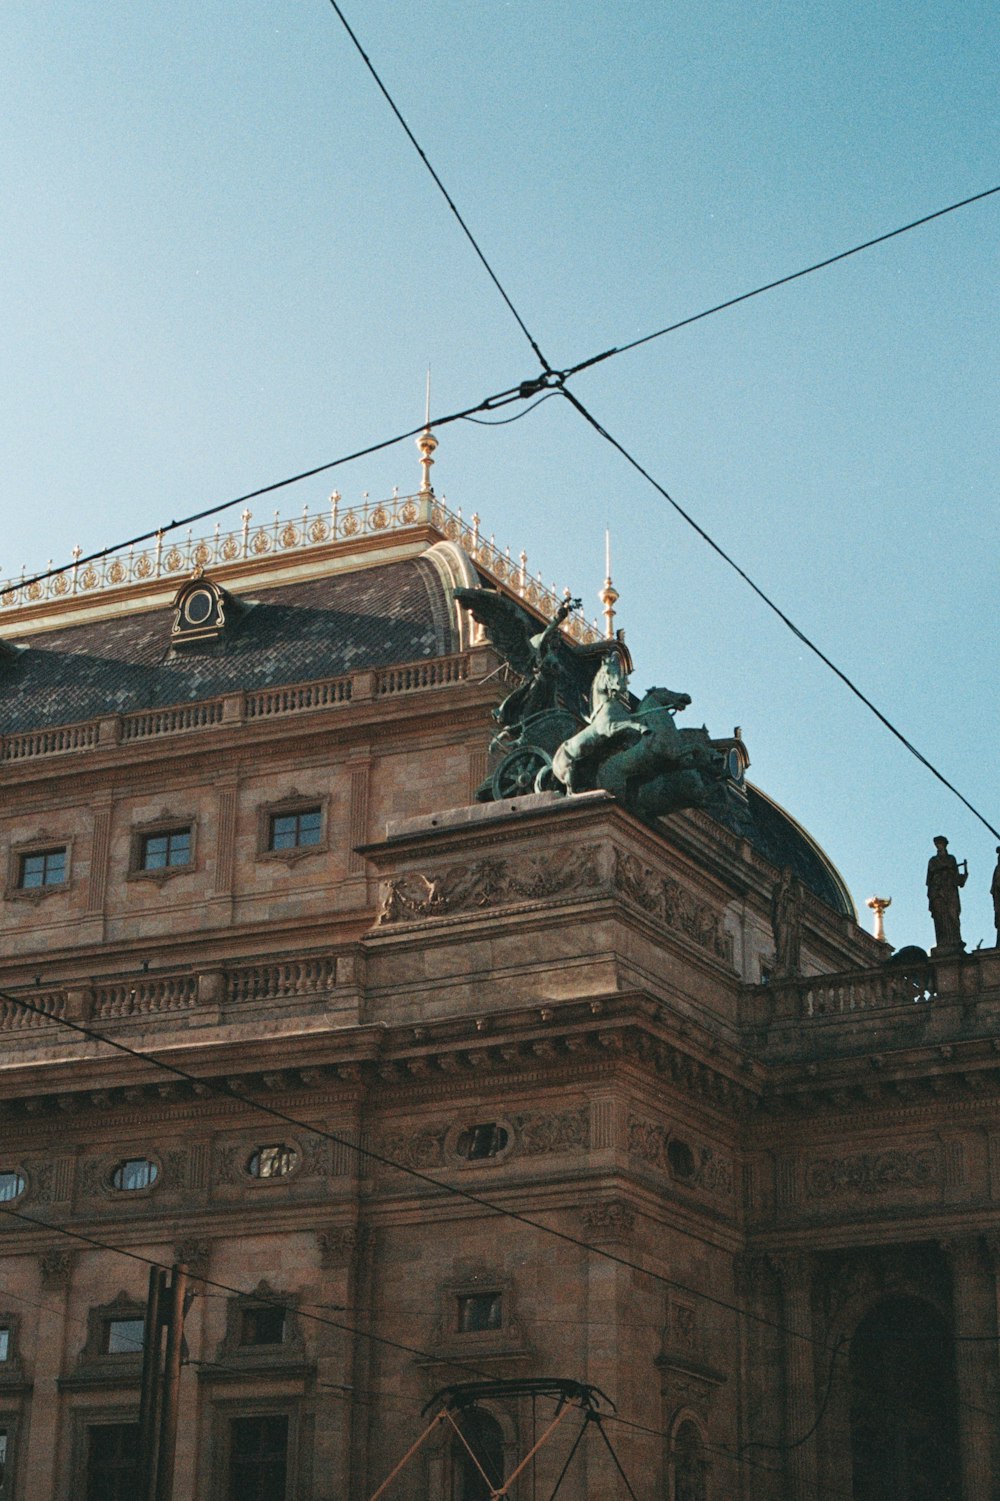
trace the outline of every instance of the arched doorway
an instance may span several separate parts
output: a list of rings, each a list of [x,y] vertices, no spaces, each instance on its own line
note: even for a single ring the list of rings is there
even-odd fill
[[[893,1296],[882,1299],[859,1324],[850,1346],[851,1432],[854,1501],[961,1501],[961,1490],[955,1384],[950,1329],[944,1317],[930,1303],[914,1297]]]
[[[504,1476],[504,1439],[500,1423],[486,1411],[470,1406],[457,1421],[462,1435],[455,1434],[451,1448],[452,1470],[452,1501],[489,1501],[491,1490],[502,1483]]]

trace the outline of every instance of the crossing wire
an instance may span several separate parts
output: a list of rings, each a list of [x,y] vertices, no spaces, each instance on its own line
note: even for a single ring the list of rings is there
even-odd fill
[[[434,168],[364,49],[336,0],[330,0],[330,4],[386,101],[446,202],[476,254],[530,345],[545,372],[549,372],[551,367],[475,238],[437,172]]]
[[[1000,840],[1000,832],[876,705],[861,689],[811,638],[804,633],[781,608],[639,461],[624,445],[611,434],[564,384],[562,394],[594,430],[625,459],[627,463],[649,483],[728,566],[735,571],[768,608],[774,613],[799,641],[821,661],[906,749],[927,770],[966,807],[991,834]]]

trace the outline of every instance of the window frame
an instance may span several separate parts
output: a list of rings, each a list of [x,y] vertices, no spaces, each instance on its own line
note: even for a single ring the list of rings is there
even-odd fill
[[[304,1413],[303,1396],[297,1394],[285,1396],[249,1396],[218,1399],[212,1402],[211,1443],[203,1446],[198,1494],[206,1494],[214,1501],[230,1501],[230,1476],[234,1420],[245,1418],[287,1417],[288,1437],[286,1456],[285,1501],[292,1501],[308,1480],[311,1456],[307,1449],[310,1437],[306,1430],[313,1426]]]
[[[32,902],[37,902],[70,891],[73,878],[73,837],[56,834],[44,829],[29,839],[12,843],[10,847],[4,896],[8,899]],[[65,856],[64,876],[61,881],[26,887],[21,884],[25,861],[33,856],[46,856],[56,852],[63,852]]]
[[[22,1419],[22,1414],[19,1408],[5,1408],[0,1405],[0,1431],[6,1432],[7,1440],[6,1466],[0,1486],[0,1501],[13,1501],[21,1492],[18,1473],[20,1458],[20,1434]]]
[[[172,814],[165,808],[156,819],[140,821],[132,825],[130,832],[129,866],[126,878],[131,881],[145,880],[160,883],[180,876],[189,875],[198,870],[198,818],[192,814]],[[189,857],[188,862],[149,867],[143,864],[148,840],[160,837],[174,835],[185,832],[189,835]]]
[[[111,1161],[103,1175],[102,1185],[106,1193],[114,1199],[129,1202],[147,1197],[158,1190],[163,1180],[163,1164],[158,1154],[151,1152],[146,1153],[117,1157]],[[150,1182],[141,1187],[130,1188],[114,1185],[114,1175],[119,1169],[132,1162],[149,1163],[156,1171]]]
[[[257,820],[257,859],[264,861],[279,861],[289,863],[329,852],[329,796],[322,794],[302,794],[294,789],[287,797],[259,805]],[[314,843],[297,844],[286,848],[272,848],[273,826],[276,819],[284,817],[296,817],[318,810],[320,820],[319,839]]]

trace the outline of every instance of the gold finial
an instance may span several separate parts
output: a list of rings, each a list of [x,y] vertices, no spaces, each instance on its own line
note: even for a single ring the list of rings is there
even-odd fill
[[[607,639],[614,639],[615,635],[614,623],[615,615],[614,607],[620,597],[613,585],[611,575],[611,564],[610,531],[606,527],[605,538],[605,552],[606,574],[603,588],[600,592],[598,597],[604,608],[605,634]]]
[[[430,480],[430,469],[434,462],[433,455],[438,443],[431,430],[430,423],[430,369],[428,366],[426,381],[425,414],[425,428],[416,441],[421,457],[422,480],[419,493],[423,496],[432,496],[434,492]]]
[[[874,936],[878,941],[886,942],[884,930],[883,916],[885,911],[891,904],[892,899],[874,896],[866,900],[867,907],[875,913],[874,924]]]

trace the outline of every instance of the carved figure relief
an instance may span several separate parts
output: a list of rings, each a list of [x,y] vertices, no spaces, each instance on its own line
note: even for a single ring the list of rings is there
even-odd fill
[[[521,1149],[527,1156],[559,1151],[587,1149],[590,1143],[590,1109],[585,1106],[573,1111],[543,1115],[516,1114],[512,1119]]]
[[[665,876],[644,864],[629,852],[615,849],[614,886],[629,900],[670,928],[680,932],[720,958],[731,959],[731,940],[724,930],[722,918],[709,904],[699,901],[674,878]]]
[[[518,901],[547,899],[568,890],[579,891],[590,890],[600,885],[597,845],[579,847],[563,846],[546,855],[485,859],[449,867],[430,875],[410,873],[381,882],[378,925],[496,906]]]
[[[940,1180],[940,1166],[934,1149],[903,1150],[895,1149],[879,1153],[864,1153],[841,1158],[817,1159],[807,1166],[805,1176],[805,1191],[808,1198],[823,1199],[841,1195],[872,1195],[892,1189],[921,1188]]]

